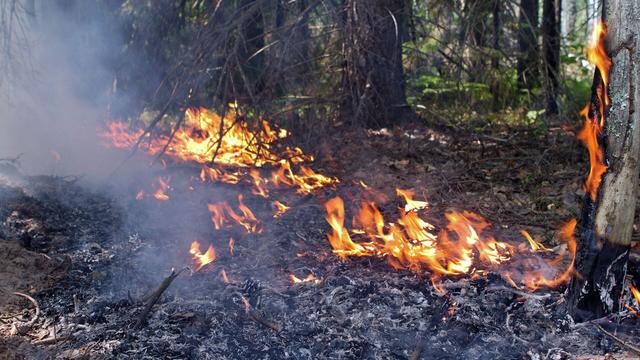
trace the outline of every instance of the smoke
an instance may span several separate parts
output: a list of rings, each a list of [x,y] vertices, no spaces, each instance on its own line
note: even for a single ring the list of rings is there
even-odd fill
[[[112,91],[114,82],[113,69],[114,63],[121,51],[122,40],[110,11],[98,2],[59,0],[55,1],[39,0],[16,0],[16,8],[6,9],[0,30],[10,37],[10,44],[4,44],[2,57],[8,71],[0,82],[0,158],[20,156],[21,169],[28,174],[62,175],[73,174],[97,178],[108,175],[116,165],[120,155],[107,151],[101,146],[96,134],[101,122],[110,116],[109,110],[114,100]]]

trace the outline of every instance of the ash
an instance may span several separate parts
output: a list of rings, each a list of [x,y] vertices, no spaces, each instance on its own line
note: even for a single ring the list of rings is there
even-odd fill
[[[184,203],[204,203],[204,199],[228,197],[229,189],[196,191],[183,200],[153,206],[131,199],[116,202],[112,195],[87,190],[74,179],[51,177],[24,177],[13,174],[0,180],[0,245],[20,248],[20,257],[2,258],[7,268],[23,269],[16,274],[2,269],[3,281],[13,284],[13,290],[31,294],[40,306],[39,318],[22,334],[9,335],[12,324],[34,318],[34,306],[25,299],[3,292],[6,302],[0,303],[0,357],[12,359],[285,359],[558,359],[624,356],[626,348],[599,329],[603,328],[631,344],[639,342],[638,319],[626,316],[575,325],[564,309],[563,288],[526,293],[512,288],[495,276],[481,279],[449,278],[443,282],[444,292],[435,291],[428,274],[394,270],[381,259],[354,259],[344,262],[331,254],[325,235],[328,229],[320,202],[305,197],[280,218],[267,223],[262,234],[242,234],[234,230],[213,232],[206,214],[184,211]],[[151,311],[139,329],[134,326],[148,298],[172,269],[188,264],[188,244],[194,237],[213,242],[219,259],[199,272],[185,271],[171,285]],[[247,202],[260,218],[267,219],[272,215],[267,203],[255,198]],[[311,274],[319,280],[294,284],[288,277],[293,274],[302,279]],[[236,239],[233,255],[226,246],[229,237]],[[33,281],[12,282],[10,275]],[[221,274],[224,269],[228,284]]]

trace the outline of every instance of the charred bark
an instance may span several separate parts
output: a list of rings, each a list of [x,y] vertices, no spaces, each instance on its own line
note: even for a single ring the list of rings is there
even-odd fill
[[[406,101],[404,75],[402,64],[402,34],[408,11],[408,3],[404,0],[393,0],[369,1],[347,0],[345,4],[345,39],[344,48],[345,58],[343,88],[346,94],[342,107],[343,116],[352,122],[369,126],[389,126],[395,123],[415,120],[416,114],[411,110]]]
[[[520,6],[518,40],[519,54],[517,66],[517,80],[520,88],[530,89],[537,83],[539,71],[538,70],[538,45],[537,41],[538,27],[538,0],[521,0]]]
[[[638,70],[640,55],[640,24],[636,21],[640,16],[640,3],[627,0],[608,0],[602,10],[609,29],[607,40],[607,51],[613,62],[609,80],[610,105],[606,111],[606,121],[602,140],[604,145],[608,169],[604,176],[595,203],[587,193],[583,211],[576,263],[576,270],[582,275],[573,279],[568,295],[570,312],[578,319],[583,320],[619,311],[627,266],[637,194],[640,157],[640,104],[637,100],[640,96],[640,74]],[[603,83],[597,72],[594,81],[594,90]],[[598,110],[597,97],[592,102],[591,111]]]

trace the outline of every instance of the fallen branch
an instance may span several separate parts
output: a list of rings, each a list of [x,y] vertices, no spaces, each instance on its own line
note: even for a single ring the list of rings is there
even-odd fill
[[[70,340],[73,338],[70,336],[62,336],[60,337],[54,337],[46,338],[41,340],[33,341],[32,344],[37,345],[51,345],[61,341],[65,341]]]
[[[633,351],[638,354],[640,354],[640,348],[634,345],[628,343],[622,339],[604,329],[601,325],[600,325],[596,323],[594,324],[601,332],[610,337],[617,342],[627,348]]]
[[[138,329],[142,327],[153,306],[157,303],[161,296],[176,278],[184,271],[189,268],[186,267],[176,272],[173,268],[170,275],[164,279],[160,285],[152,295],[147,302],[135,325],[134,324],[134,329]]]
[[[30,320],[26,322],[22,323],[18,322],[12,324],[12,328],[10,334],[13,335],[25,335],[32,327],[35,323],[39,317],[40,313],[40,308],[37,301],[32,297],[26,294],[18,292],[13,292],[14,295],[20,296],[25,298],[29,300],[35,307],[35,313],[34,317]]]

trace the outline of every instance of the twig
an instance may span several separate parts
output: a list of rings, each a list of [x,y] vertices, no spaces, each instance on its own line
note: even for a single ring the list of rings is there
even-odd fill
[[[173,268],[170,275],[164,279],[160,285],[147,302],[135,325],[134,324],[134,329],[140,329],[144,323],[152,308],[158,301],[163,293],[180,274],[187,269],[186,267],[176,272]]]
[[[249,307],[247,311],[247,314],[249,318],[279,333],[283,330],[282,325],[271,320],[267,319],[261,314],[257,311],[255,310],[251,307]]]
[[[503,286],[491,286],[486,289],[488,291],[507,291],[525,298],[541,299],[545,299],[551,296],[552,295],[548,293],[543,295],[540,295],[529,293],[515,289]]]
[[[253,320],[279,333],[283,330],[283,326],[280,324],[272,320],[266,319],[260,312],[253,308],[253,307],[245,297],[244,295],[237,291],[233,292],[241,298],[243,302],[245,307],[245,311],[249,319]]]
[[[37,345],[49,345],[57,343],[57,342],[70,340],[73,338],[70,336],[62,336],[60,337],[54,337],[46,338],[41,340],[33,341],[32,344]]]
[[[30,320],[24,323],[13,323],[11,331],[11,335],[25,335],[31,328],[35,322],[39,318],[40,312],[40,308],[37,301],[32,297],[26,294],[18,292],[13,292],[14,295],[20,296],[25,298],[29,300],[35,307],[35,313],[34,317]]]
[[[610,337],[622,345],[638,354],[640,354],[640,348],[634,345],[630,344],[613,334],[604,329],[600,324],[594,323],[594,324],[601,332]]]

